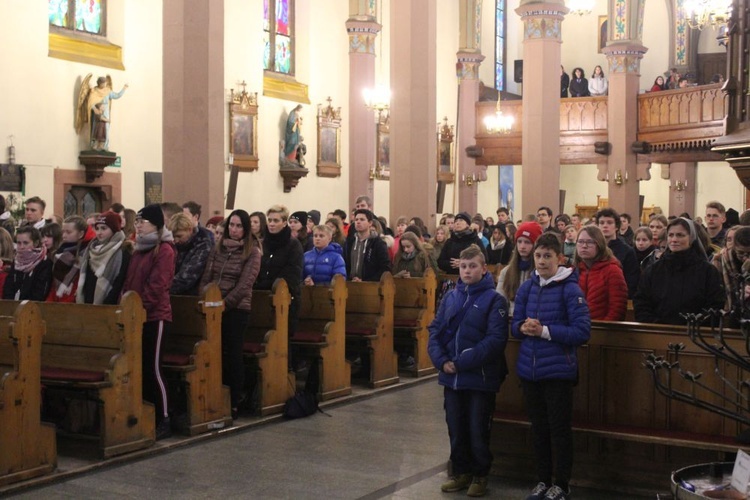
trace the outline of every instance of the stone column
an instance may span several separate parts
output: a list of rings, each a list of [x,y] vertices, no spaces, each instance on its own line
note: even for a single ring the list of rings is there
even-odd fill
[[[522,165],[523,173],[521,214],[535,213],[540,206],[550,206],[556,213],[560,204],[560,150],[559,112],[560,104],[561,24],[568,10],[561,1],[522,1],[516,12],[521,17],[524,27],[523,58],[524,64]]]
[[[479,183],[475,183],[471,186],[467,186],[462,180],[466,176],[474,174],[479,175],[475,160],[467,155],[466,148],[475,144],[476,112],[476,104],[479,99],[480,82],[479,77],[479,66],[485,57],[481,53],[481,18],[482,0],[460,0],[459,35],[459,50],[457,54],[457,76],[459,81],[457,131],[458,163],[456,171],[456,185],[458,189],[458,210],[467,212],[472,215],[478,212],[478,191]],[[482,169],[487,170],[483,165]]]
[[[163,200],[181,203],[192,199],[203,206],[203,221],[215,210],[223,210],[225,193],[224,182],[225,99],[224,82],[224,0],[164,0],[163,5],[163,168]]]
[[[375,43],[382,26],[376,22],[376,4],[362,0],[350,0],[350,17],[345,24],[349,38],[349,139],[349,207],[353,207],[355,198],[366,193],[374,202],[373,180],[370,179],[370,169],[374,166],[376,159],[376,124],[373,112],[365,107],[363,92],[364,88],[373,88],[375,84]]]
[[[647,50],[641,43],[643,24],[644,0],[634,0],[627,2],[608,0],[608,22],[607,44],[603,51],[607,57],[609,69],[606,73],[609,80],[608,115],[608,140],[612,148],[605,174],[610,180],[608,188],[609,206],[640,219],[639,206],[639,181],[651,178],[646,169],[638,169],[636,154],[632,152],[631,146],[637,138],[638,97],[640,74],[640,61]]]
[[[400,215],[417,216],[423,219],[428,227],[433,227],[435,222],[437,175],[436,161],[437,143],[435,132],[436,114],[436,75],[437,3],[433,0],[393,0],[391,4],[391,85],[392,93],[390,123],[391,170],[390,177],[390,213],[392,218]]]
[[[704,216],[696,213],[696,194],[697,162],[680,162],[670,164],[670,186],[669,209],[668,215],[673,215],[678,216],[685,211],[694,219],[697,215]]]

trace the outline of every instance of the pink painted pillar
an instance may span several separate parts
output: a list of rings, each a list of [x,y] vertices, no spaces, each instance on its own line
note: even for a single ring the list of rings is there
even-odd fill
[[[375,42],[381,27],[371,16],[365,16],[363,20],[351,17],[345,24],[349,37],[349,60],[350,64],[349,77],[349,138],[349,208],[353,207],[356,197],[367,194],[374,203],[374,181],[370,179],[370,171],[376,162],[376,124],[374,112],[366,108],[362,92],[366,88],[373,88],[375,84]]]
[[[224,55],[224,0],[164,0],[163,5],[163,166],[163,200],[181,203],[192,199],[203,206],[203,221],[215,210],[222,210],[224,205],[224,132],[225,128]]]
[[[479,99],[479,85],[480,81],[478,75],[480,63],[484,60],[484,56],[476,52],[460,51],[457,54],[457,75],[459,79],[458,110],[458,136],[457,140],[458,154],[458,166],[456,174],[456,186],[458,186],[458,210],[467,212],[472,215],[478,212],[478,191],[479,183],[475,183],[468,187],[461,179],[472,174],[479,174],[475,160],[466,154],[466,148],[475,144],[474,132],[476,125],[476,103]],[[486,166],[481,168],[486,170]]]
[[[390,213],[392,218],[401,215],[421,217],[428,227],[434,227],[436,207],[437,169],[436,163],[437,141],[435,132],[436,114],[436,72],[437,6],[434,0],[391,1],[391,85],[392,93],[390,123],[391,168],[390,179]]]
[[[698,215],[702,216],[705,214],[696,214],[696,192],[697,162],[680,162],[670,164],[670,182],[669,215],[679,216],[681,213],[686,212],[693,218]]]
[[[640,61],[647,49],[637,42],[611,42],[603,49],[607,55],[609,64],[608,129],[608,141],[611,145],[611,153],[608,159],[607,171],[609,180],[608,191],[608,205],[621,213],[628,213],[635,219],[640,220],[639,205],[639,182],[641,178],[638,174],[637,157],[630,147],[637,138],[638,97],[640,82]]]
[[[524,63],[522,166],[523,172],[521,214],[535,213],[540,206],[548,206],[556,213],[560,204],[560,151],[559,111],[560,103],[561,25],[567,10],[562,1],[534,2],[522,2],[516,11],[524,23],[523,57]]]

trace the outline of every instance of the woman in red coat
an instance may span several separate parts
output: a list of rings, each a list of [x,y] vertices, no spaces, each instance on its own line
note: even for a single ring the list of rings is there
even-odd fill
[[[590,311],[591,319],[596,320],[621,321],[625,319],[628,294],[627,286],[620,262],[613,255],[600,229],[595,226],[585,226],[579,231],[576,242],[575,263],[579,272],[579,285],[584,293]]]

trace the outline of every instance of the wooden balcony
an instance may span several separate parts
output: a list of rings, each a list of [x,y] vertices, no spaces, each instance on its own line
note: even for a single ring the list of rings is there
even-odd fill
[[[642,143],[638,163],[686,161],[715,161],[724,159],[721,155],[709,151],[713,142],[723,134],[723,121],[725,114],[725,100],[720,83],[684,89],[642,94],[638,96],[638,126],[637,141]],[[560,100],[560,164],[598,164],[607,162],[607,155],[595,153],[595,143],[608,141],[607,126],[608,116],[607,97],[589,97],[585,98],[564,98]],[[482,165],[516,165],[522,163],[522,101],[502,101],[502,114],[509,114],[515,117],[514,126],[508,134],[496,135],[489,134],[484,124],[485,117],[495,114],[496,102],[476,102],[476,145],[482,148],[483,155],[475,160]]]

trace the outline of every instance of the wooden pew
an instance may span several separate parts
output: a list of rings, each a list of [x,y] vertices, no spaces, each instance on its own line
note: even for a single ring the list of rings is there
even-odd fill
[[[417,377],[436,373],[428,354],[427,347],[429,336],[428,327],[435,315],[435,298],[437,283],[435,273],[429,268],[423,278],[394,278],[395,285],[394,312],[394,342],[401,345],[405,345],[412,350],[415,363],[413,367],[407,370]]]
[[[592,321],[591,341],[578,349],[579,381],[574,390],[573,424],[575,455],[573,477],[583,482],[640,485],[632,493],[664,490],[671,471],[690,464],[728,460],[738,448],[747,448],[734,439],[744,428],[733,420],[663,396],[654,387],[652,372],[643,366],[644,356],[653,352],[674,362],[673,354],[667,352],[669,343],[684,343],[687,349],[680,355],[681,369],[704,373],[701,381],[720,393],[729,395],[730,391],[714,373],[715,359],[695,346],[686,335],[686,327],[625,322]],[[510,373],[499,391],[491,444],[495,458],[494,466],[498,472],[519,477],[533,473],[534,458],[529,425],[521,388],[515,367],[520,341],[511,338],[505,351]],[[722,361],[718,366],[721,373],[731,379],[740,376],[738,368]],[[738,352],[745,352],[744,338],[736,330],[729,343]],[[689,393],[689,383],[673,372],[674,387]],[[708,395],[715,403],[719,400]]]
[[[347,282],[348,294],[346,305],[346,328],[347,346],[364,341],[369,359],[369,386],[376,388],[393,384],[399,382],[397,357],[393,347],[393,319],[395,288],[394,279],[390,272],[385,272],[381,277],[380,282]]]
[[[49,389],[59,388],[78,391],[86,391],[95,395],[99,411],[99,445],[102,457],[107,458],[151,446],[155,439],[154,406],[142,400],[142,331],[146,316],[140,297],[135,292],[127,292],[117,306],[54,303],[48,302],[38,303],[47,328],[42,347],[42,383]]]
[[[210,283],[203,291],[202,297],[190,296],[171,296],[173,318],[172,329],[164,340],[162,366],[166,373],[171,375],[183,386],[186,402],[186,413],[185,430],[190,436],[226,427],[232,424],[229,388],[222,384],[222,353],[221,336],[222,314],[224,307],[220,289],[216,283]]]
[[[347,284],[342,275],[335,275],[329,286],[303,286],[301,290],[301,299],[299,315],[299,329],[291,339],[291,344],[312,355],[317,358],[320,378],[319,395],[321,401],[351,394],[351,366],[345,356],[345,324],[346,316]]]
[[[282,412],[286,400],[294,394],[295,380],[294,372],[289,372],[288,341],[288,317],[291,298],[287,284],[284,279],[277,279],[274,283],[271,291],[263,290],[254,290],[248,327],[245,333],[243,349],[246,360],[256,367],[257,379],[255,386],[257,392],[258,412],[263,416]]]
[[[0,300],[0,486],[39,476],[53,471],[56,467],[57,455],[54,425],[40,422],[41,392],[41,346],[45,328],[38,306],[34,302],[25,301],[19,304]]]

